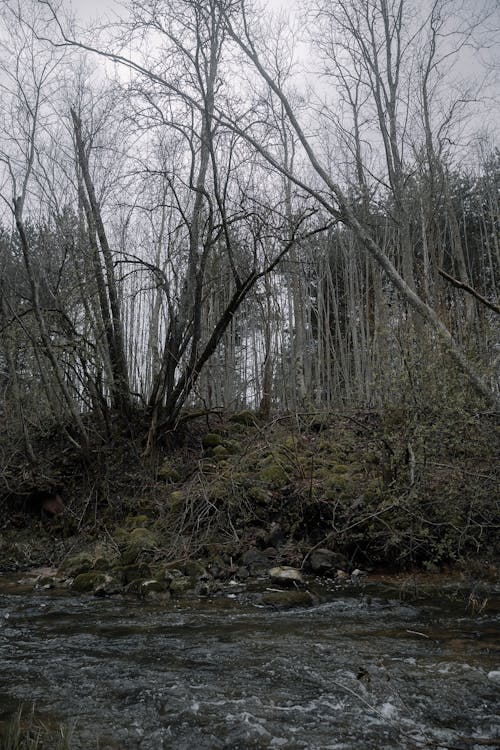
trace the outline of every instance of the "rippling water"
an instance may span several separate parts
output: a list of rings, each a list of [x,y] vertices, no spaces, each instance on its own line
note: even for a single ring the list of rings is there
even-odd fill
[[[466,610],[466,598],[446,595],[409,604],[371,584],[362,593],[342,594],[328,602],[306,610],[276,611],[229,599],[163,607],[143,602],[75,598],[48,593],[27,595],[0,593],[0,718],[10,713],[19,702],[35,702],[38,709],[64,722],[75,722],[74,748],[100,748],[200,750],[206,748],[329,748],[354,750],[396,748],[480,748],[496,746],[500,735],[500,595],[491,596],[488,610],[475,616]]]

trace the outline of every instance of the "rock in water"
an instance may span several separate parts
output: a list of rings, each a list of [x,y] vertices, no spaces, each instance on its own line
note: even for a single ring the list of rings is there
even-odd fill
[[[311,607],[314,603],[313,598],[309,592],[305,591],[267,591],[262,594],[261,601],[262,605],[270,606],[282,609],[287,609],[301,607]]]

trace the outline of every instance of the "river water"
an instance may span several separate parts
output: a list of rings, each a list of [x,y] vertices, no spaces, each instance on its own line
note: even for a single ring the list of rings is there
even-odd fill
[[[412,594],[374,582],[357,589],[334,592],[328,600],[310,608],[280,611],[229,594],[216,600],[168,604],[78,597],[47,591],[26,593],[0,585],[0,719],[5,719],[20,703],[35,704],[41,714],[74,725],[72,748],[112,750],[279,748],[382,750],[390,748],[458,748],[466,750],[500,746],[500,589],[489,589],[487,606],[481,613],[470,607],[467,590],[444,584],[432,593],[415,590]]]

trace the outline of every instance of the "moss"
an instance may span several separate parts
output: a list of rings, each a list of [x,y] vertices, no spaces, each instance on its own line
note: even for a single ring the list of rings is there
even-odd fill
[[[247,495],[249,499],[256,503],[265,505],[269,501],[270,497],[268,491],[261,487],[255,486],[251,486],[247,491]]]
[[[217,445],[212,449],[211,450],[211,455],[218,460],[225,459],[229,454],[229,453],[226,447],[222,445]]]
[[[103,555],[98,557],[94,561],[94,570],[99,571],[106,571],[113,567],[116,561],[116,556],[105,556]]]
[[[124,565],[113,568],[111,572],[114,577],[121,581],[123,585],[129,584],[129,583],[140,578],[146,578],[151,577],[151,569],[147,564],[143,563],[138,564]]]
[[[133,529],[130,533],[128,539],[128,544],[136,545],[145,548],[150,548],[155,547],[158,541],[157,536],[152,530],[141,527]]]
[[[249,410],[244,410],[234,414],[230,416],[230,421],[241,425],[248,426],[256,426],[258,423],[258,419],[257,415],[253,412]]]
[[[167,459],[162,464],[159,470],[157,475],[159,479],[165,481],[175,483],[180,482],[182,478],[180,472],[173,466],[171,462]]]
[[[135,563],[145,552],[149,552],[156,549],[158,544],[158,537],[154,532],[149,529],[143,528],[134,528],[129,534],[122,547],[122,557],[123,563],[127,565]]]
[[[202,445],[204,449],[212,449],[218,446],[223,446],[224,440],[222,436],[218,434],[214,433],[208,433],[202,437]]]
[[[130,530],[123,527],[117,527],[114,529],[113,536],[114,540],[119,544],[121,543],[125,543],[129,536]]]
[[[230,439],[224,441],[224,446],[229,454],[232,455],[237,454],[242,451],[241,450],[241,445],[238,441]]]
[[[285,439],[283,446],[288,450],[292,450],[292,451],[297,449],[297,443],[296,439],[292,436],[290,436]]]
[[[144,528],[149,524],[149,520],[147,515],[128,515],[126,518],[126,526],[133,529],[139,529]]]
[[[75,577],[70,587],[75,591],[82,593],[93,591],[99,586],[106,582],[106,577],[104,573],[96,571],[93,571],[82,573]]]
[[[183,568],[185,575],[191,578],[199,577],[206,573],[204,565],[200,561],[194,560],[189,560],[184,564]]]
[[[187,576],[181,576],[173,579],[170,583],[169,589],[173,595],[181,595],[189,592],[194,590],[196,586],[196,581],[191,578]]]
[[[280,487],[288,483],[289,480],[287,472],[279,464],[271,463],[271,464],[262,469],[259,474],[259,479],[269,486],[276,488]]]
[[[77,555],[67,558],[63,563],[61,567],[68,576],[73,578],[83,573],[86,573],[92,570],[94,566],[94,561],[92,555],[86,552],[84,552]]]
[[[168,509],[173,512],[177,512],[181,510],[184,505],[185,499],[184,491],[177,490],[169,494],[167,501]]]

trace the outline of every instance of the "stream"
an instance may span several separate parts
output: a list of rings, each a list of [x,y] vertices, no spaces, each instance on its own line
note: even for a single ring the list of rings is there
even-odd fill
[[[445,582],[437,589],[408,592],[376,581],[334,593],[328,600],[306,609],[276,610],[232,594],[215,599],[171,602],[165,605],[134,600],[85,598],[63,592],[18,590],[7,577],[0,577],[0,721],[5,721],[21,703],[35,706],[38,713],[74,726],[71,748],[109,750],[185,750],[259,748],[361,750],[399,748],[438,748],[474,750],[500,746],[500,587],[488,584],[488,602],[482,611],[473,611],[468,601],[469,591]]]

